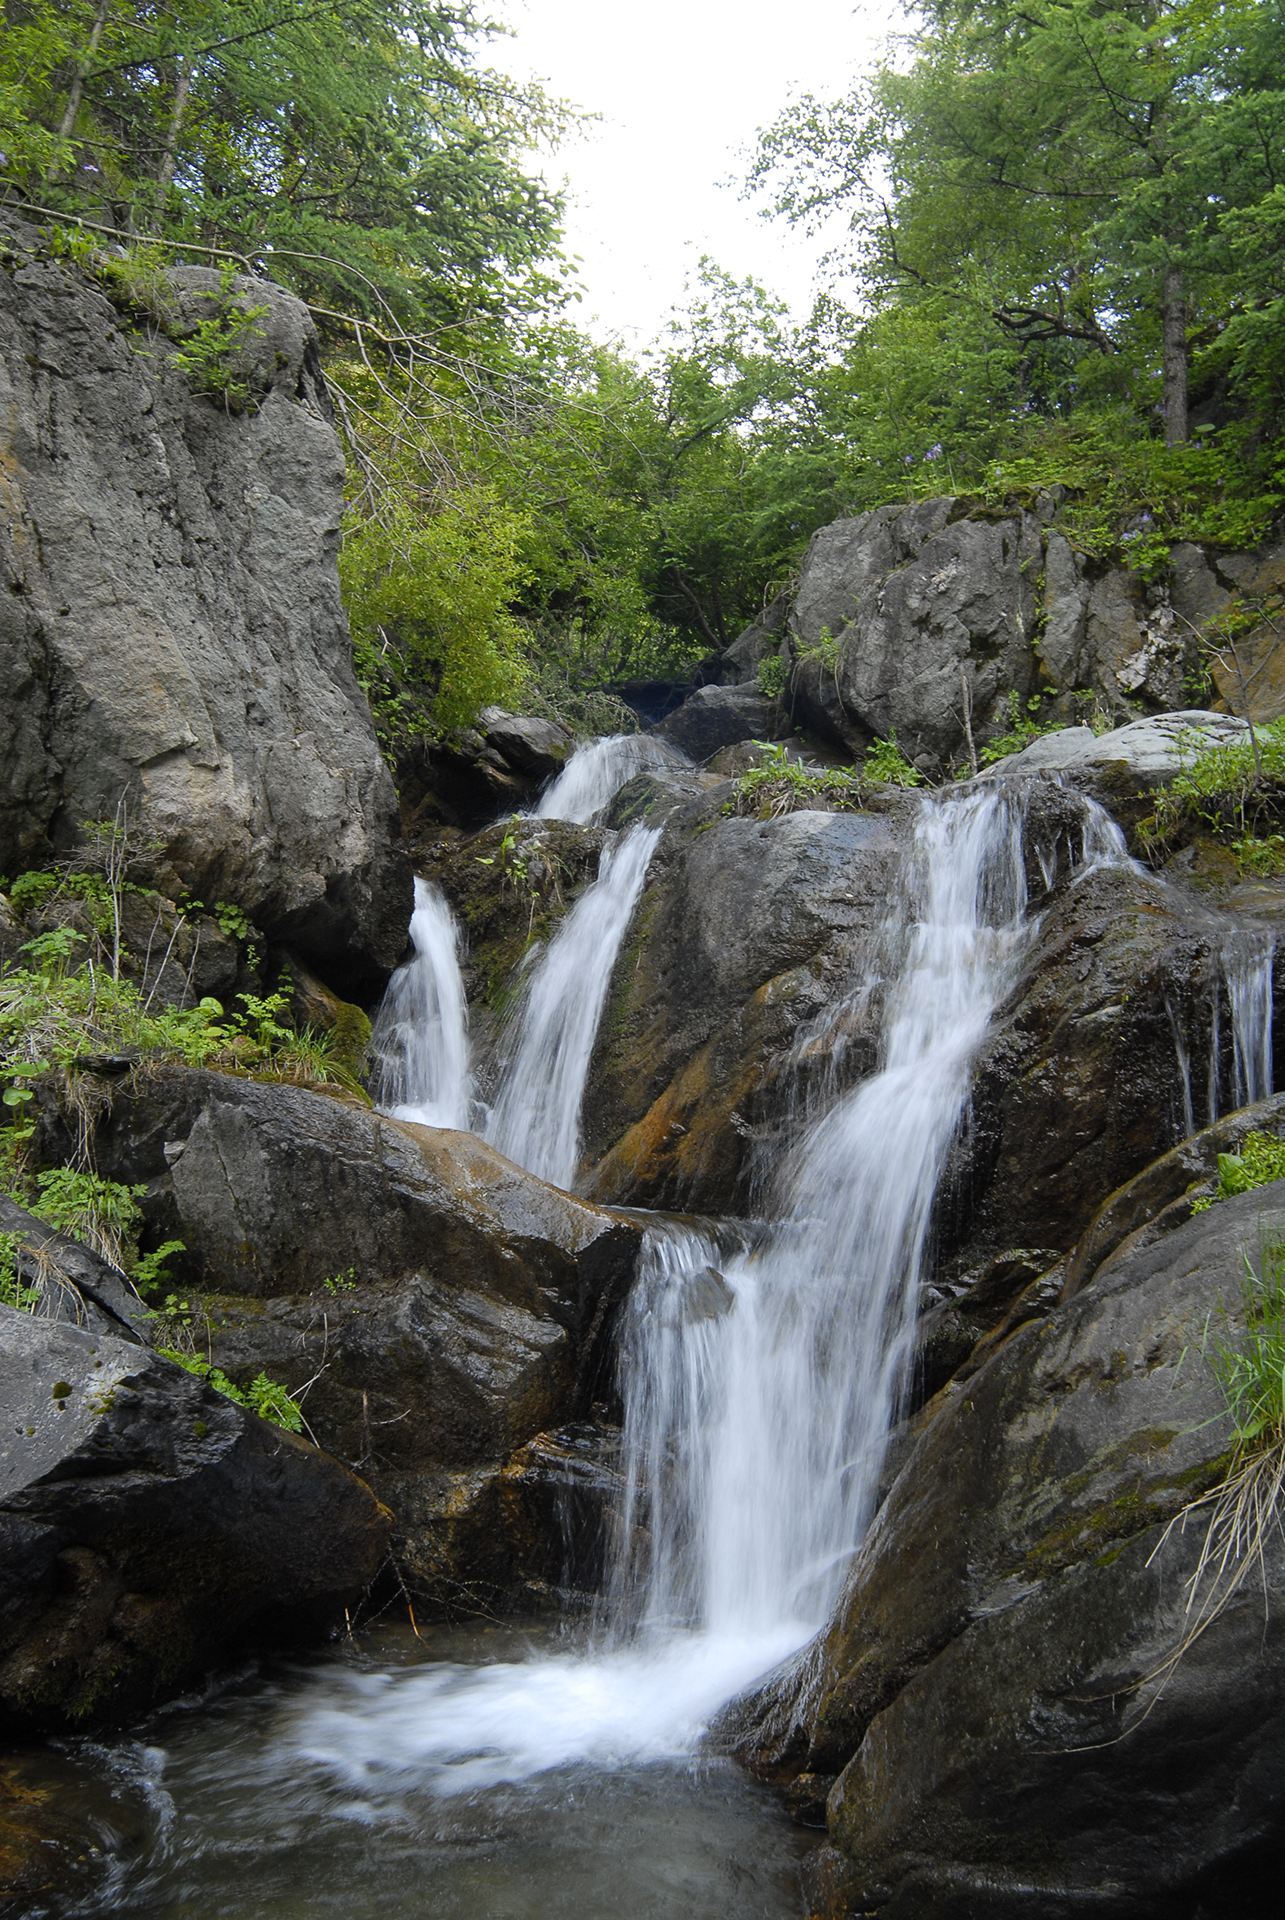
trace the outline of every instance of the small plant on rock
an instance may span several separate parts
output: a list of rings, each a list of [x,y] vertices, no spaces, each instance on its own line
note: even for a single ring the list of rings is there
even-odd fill
[[[863,783],[859,775],[846,770],[809,768],[797,759],[792,759],[787,744],[752,743],[761,755],[760,762],[740,777],[728,812],[763,819],[779,817],[792,811],[813,808],[844,810],[859,807]]]
[[[1192,1213],[1205,1211],[1216,1202],[1265,1185],[1285,1177],[1285,1141],[1258,1131],[1252,1131],[1246,1135],[1238,1154],[1218,1154],[1218,1183],[1213,1195],[1200,1198],[1193,1203]]]
[[[886,740],[876,738],[866,754],[865,779],[906,787],[914,787],[924,784],[924,776],[907,758],[898,745],[894,727]]]

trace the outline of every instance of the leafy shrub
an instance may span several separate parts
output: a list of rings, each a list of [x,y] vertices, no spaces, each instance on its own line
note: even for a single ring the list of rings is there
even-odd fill
[[[907,787],[914,787],[924,784],[923,776],[906,757],[897,744],[894,727],[886,740],[876,739],[866,753],[865,776],[867,780]]]
[[[845,809],[860,807],[863,780],[855,773],[838,769],[810,769],[790,757],[788,745],[754,742],[763,757],[759,764],[747,771],[737,782],[734,797],[727,810],[737,815],[768,819],[793,811],[812,808]]]
[[[144,1184],[128,1186],[64,1165],[36,1175],[39,1197],[29,1210],[62,1233],[83,1241],[120,1271],[127,1272],[136,1256],[136,1235],[141,1215],[140,1198],[147,1191]]]
[[[764,655],[758,664],[757,679],[759,690],[768,699],[777,698],[784,689],[789,677],[788,662],[781,653]]]
[[[1199,1199],[1193,1203],[1193,1212],[1204,1211],[1216,1202],[1260,1187],[1285,1177],[1285,1139],[1279,1139],[1259,1131],[1252,1131],[1245,1137],[1239,1154],[1218,1154],[1218,1181],[1214,1195]]]
[[[1179,751],[1191,759],[1157,799],[1154,812],[1138,824],[1138,838],[1148,855],[1159,858],[1172,849],[1186,831],[1200,827],[1224,839],[1237,832],[1245,866],[1256,872],[1265,870],[1260,863],[1271,860],[1272,835],[1260,840],[1257,827],[1275,822],[1285,804],[1285,718],[1256,729],[1257,759],[1250,738],[1201,750],[1199,736],[1192,731],[1178,734]]]

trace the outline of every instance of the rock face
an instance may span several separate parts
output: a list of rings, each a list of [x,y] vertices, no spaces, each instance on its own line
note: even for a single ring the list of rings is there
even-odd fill
[[[708,685],[691,694],[676,710],[657,725],[655,732],[682,750],[694,761],[704,762],[725,747],[754,739],[772,741],[787,735],[792,730],[777,704],[762,697],[754,684],[728,686]]]
[[[730,1718],[737,1749],[768,1777],[793,1780],[796,1798],[827,1799],[830,1845],[820,1858],[813,1906],[822,1914],[918,1920],[925,1914],[995,1920],[1091,1914],[1137,1920],[1174,1913],[1225,1916],[1256,1910],[1276,1881],[1285,1797],[1285,1545],[1276,1529],[1231,1604],[1172,1667],[1205,1528],[1199,1519],[1166,1533],[1173,1515],[1225,1475],[1229,1431],[1218,1386],[1200,1352],[1201,1330],[1247,1250],[1256,1264],[1285,1232],[1285,1184],[1221,1204],[1122,1261],[1048,1320],[1019,1329],[970,1380],[945,1390],[920,1416],[919,1437],[878,1515],[828,1629],[798,1663]]]
[[[1241,744],[1249,735],[1246,721],[1209,711],[1185,709],[1135,721],[1096,737],[1087,726],[1056,731],[1034,741],[1028,747],[994,764],[987,777],[1036,772],[1077,774],[1089,781],[1117,770],[1130,781],[1156,787],[1171,780],[1200,753],[1229,744]]]
[[[431,856],[445,829],[471,831],[485,826],[501,816],[528,807],[542,786],[561,769],[576,743],[566,727],[540,717],[515,715],[493,707],[481,709],[474,727],[460,729],[441,741],[418,735],[399,751],[397,772],[403,819],[411,847]]]
[[[389,1519],[362,1481],[313,1446],[263,1422],[176,1365],[129,1341],[0,1307],[0,1396],[6,1412],[0,1447],[0,1719],[12,1727],[77,1724],[131,1717],[192,1679],[264,1624],[327,1626],[359,1600],[385,1556]]]
[[[638,1224],[581,1203],[526,1174],[473,1136],[384,1120],[362,1105],[295,1088],[179,1069],[161,1069],[118,1089],[94,1136],[97,1163],[109,1178],[150,1181],[146,1207],[153,1237],[180,1237],[191,1251],[182,1275],[204,1351],[241,1385],[263,1370],[295,1392],[312,1380],[303,1409],[316,1440],[364,1474],[396,1514],[395,1549],[406,1583],[428,1602],[446,1606],[467,1591],[479,1604],[532,1604],[526,1576],[559,1550],[531,1524],[527,1503],[543,1500],[558,1463],[520,1453],[538,1438],[586,1417],[611,1389],[609,1342],[613,1316],[635,1270]],[[67,1147],[50,1122],[44,1151],[54,1158]],[[573,1447],[567,1477],[578,1478]]]
[[[886,813],[841,814],[800,811],[767,822],[723,816],[730,782],[679,808],[654,859],[628,940],[617,962],[594,1056],[584,1109],[585,1151],[593,1165],[587,1190],[598,1199],[700,1211],[746,1211],[756,1138],[776,1124],[797,1087],[789,1053],[795,1041],[874,952],[895,886],[915,804],[908,796],[888,794]],[[852,1070],[873,1065],[876,1030],[847,1034]]]
[[[1238,938],[1266,952],[1266,940],[1254,928],[1206,909],[1198,897],[1128,865],[1107,866],[1077,878],[1064,873],[1050,896],[1031,902],[1040,917],[1037,936],[1008,1002],[998,1010],[976,1059],[968,1124],[958,1143],[952,1192],[943,1197],[940,1227],[943,1255],[958,1270],[1012,1246],[1069,1249],[1106,1196],[1209,1117],[1207,1107],[1215,1008],[1220,1009],[1215,1077],[1223,1111],[1238,1104],[1229,1041],[1227,966]]]
[[[1012,730],[1007,698],[1042,695],[1041,717],[1078,718],[1073,694],[1087,695],[1111,716],[1179,709],[1201,631],[1238,593],[1262,596],[1278,591],[1285,574],[1285,546],[1261,554],[1227,555],[1186,542],[1173,549],[1166,579],[1151,584],[1124,566],[1095,567],[1076,551],[1058,523],[1060,502],[1051,492],[1027,507],[995,512],[966,499],[943,498],[881,508],[820,528],[809,545],[793,603],[773,606],[711,668],[731,687],[750,678],[783,629],[788,683],[782,702],[791,717],[857,754],[891,732],[915,763],[932,773],[967,760],[966,713],[978,744]],[[1285,651],[1266,620],[1243,645],[1253,718],[1272,719],[1285,709]],[[1232,673],[1214,670],[1223,706],[1243,714],[1245,698]],[[701,695],[693,697],[666,725],[678,728]]]
[[[0,865],[12,873],[72,841],[82,821],[113,818],[123,795],[137,836],[157,843],[161,882],[240,907],[270,940],[284,942],[351,995],[401,958],[410,910],[410,875],[400,843],[395,797],[351,663],[335,565],[344,467],[310,320],[299,302],[266,282],[236,281],[239,302],[267,308],[241,368],[254,393],[252,410],[233,413],[174,370],[166,343],[133,332],[91,278],[42,256],[27,228],[6,241],[0,283],[4,525],[0,532],[0,655],[8,697],[1,720]],[[209,307],[212,274],[189,268],[172,277],[183,326]]]

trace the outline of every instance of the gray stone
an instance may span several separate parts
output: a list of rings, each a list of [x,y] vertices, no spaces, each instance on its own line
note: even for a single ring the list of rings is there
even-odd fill
[[[689,695],[676,710],[657,725],[653,732],[680,748],[695,762],[705,761],[726,746],[753,739],[772,741],[788,731],[775,704],[763,698],[754,682],[726,687],[710,684]]]
[[[1122,765],[1130,776],[1153,786],[1171,780],[1202,751],[1247,739],[1249,729],[1243,720],[1206,710],[1182,710],[1139,719],[1096,737],[1088,727],[1069,728],[1043,735],[1021,751],[994,764],[983,777],[1012,773],[1045,772],[1076,772],[1088,775]]]
[[[488,745],[521,774],[542,778],[560,772],[574,745],[574,739],[568,730],[557,723],[537,717],[511,714],[489,706],[479,713],[478,722]]]
[[[0,1307],[0,1628],[0,1721],[10,1727],[83,1725],[134,1716],[245,1644],[267,1615],[315,1631],[355,1604],[380,1567],[389,1519],[362,1482],[314,1446],[259,1419],[172,1362],[124,1340]]]
[[[1035,684],[1036,591],[1042,555],[1040,522],[1027,512],[997,521],[952,516],[954,502],[944,499],[882,509],[821,529],[809,542],[791,622],[793,712],[813,727],[857,750],[894,732],[907,756],[936,766],[962,747],[965,687],[977,735],[1004,718],[1001,702],[1010,689],[1025,698]]]
[[[270,309],[246,355],[257,398],[252,412],[236,413],[193,391],[164,348],[133,334],[94,282],[72,266],[44,260],[20,238],[0,279],[0,371],[8,511],[0,539],[0,657],[7,696],[1,721],[0,866],[11,872],[72,840],[81,821],[112,818],[123,795],[138,836],[160,842],[160,872],[209,902],[232,901],[271,939],[289,942],[328,978],[368,975],[401,957],[410,907],[410,874],[399,842],[393,787],[353,672],[335,568],[344,468],[310,319],[295,299],[267,283],[237,280],[235,291]],[[203,269],[181,269],[174,280],[197,320],[213,277]]]

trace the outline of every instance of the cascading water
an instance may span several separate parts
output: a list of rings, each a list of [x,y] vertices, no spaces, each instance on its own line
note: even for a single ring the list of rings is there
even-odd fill
[[[720,1262],[716,1247],[663,1225],[652,1232],[647,1273],[632,1298],[624,1342],[628,1492],[624,1538],[640,1513],[646,1519],[644,1565],[631,1568],[642,1623],[699,1628],[718,1638],[801,1641],[822,1622],[865,1522],[911,1344],[923,1250],[946,1152],[967,1095],[969,1062],[1023,947],[1025,892],[1020,805],[1010,792],[991,788],[922,808],[907,884],[903,967],[886,1005],[883,1070],[854,1088],[807,1130],[776,1176],[777,1221],[754,1249]],[[623,1612],[630,1583],[617,1571],[616,1606]]]
[[[395,1117],[438,1127],[467,1129],[470,1124],[471,1097],[467,1007],[460,967],[458,930],[443,894],[426,881],[416,878],[410,934],[415,957],[395,973],[375,1021],[371,1044],[375,1061],[374,1090],[378,1104]]]
[[[1205,997],[1209,1034],[1204,1073],[1204,1125],[1212,1125],[1222,1113],[1262,1100],[1274,1092],[1272,987],[1275,941],[1271,934],[1259,928],[1239,927],[1227,934],[1217,955],[1217,969]],[[1168,997],[1166,1005],[1174,1037],[1184,1133],[1189,1135],[1197,1129],[1190,1047],[1180,1011]],[[1230,1054],[1225,1041],[1224,1016],[1230,1023]]]
[[[436,1667],[391,1682],[350,1675],[343,1694],[297,1716],[293,1734],[299,1754],[365,1795],[390,1791],[410,1774],[439,1794],[477,1789],[577,1761],[614,1766],[689,1752],[714,1710],[802,1643],[821,1625],[869,1513],[882,1450],[910,1349],[921,1261],[945,1154],[967,1096],[969,1060],[1023,950],[1025,897],[1020,794],[995,784],[922,806],[902,907],[888,933],[905,957],[887,999],[883,1067],[809,1127],[778,1174],[778,1219],[756,1241],[659,1221],[648,1231],[645,1267],[628,1310],[622,1355],[627,1493],[605,1624],[592,1649],[471,1671]],[[1113,858],[1114,841],[1092,851]]]
[[[544,793],[534,811],[538,817],[588,825],[605,810],[621,787],[641,772],[691,765],[680,751],[655,737],[639,735],[617,735],[598,740],[576,750],[559,776]]]
[[[517,1049],[506,1069],[483,1136],[502,1153],[539,1177],[567,1188],[577,1170],[581,1109],[595,1037],[616,956],[634,910],[660,831],[635,825],[604,847],[597,880],[577,901],[538,962],[517,1016]]]

